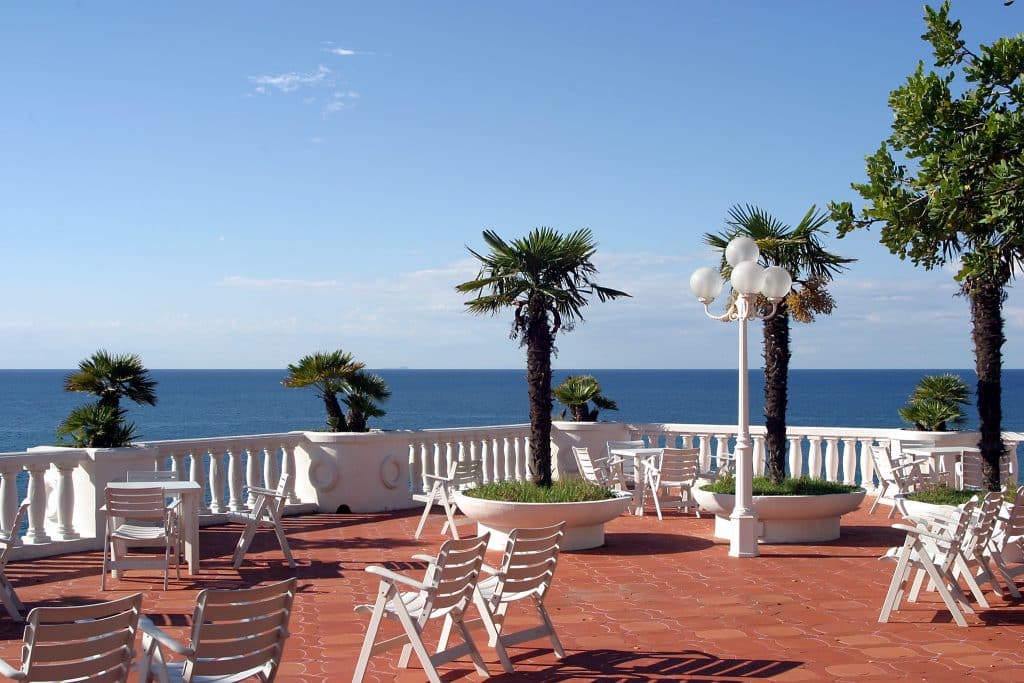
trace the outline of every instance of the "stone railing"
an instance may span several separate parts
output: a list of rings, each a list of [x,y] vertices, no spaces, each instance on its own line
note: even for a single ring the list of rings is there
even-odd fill
[[[129,470],[170,469],[204,487],[199,520],[204,525],[221,523],[226,512],[245,510],[252,502],[246,494],[245,486],[276,487],[282,474],[290,474],[286,513],[325,512],[369,513],[413,507],[412,494],[426,490],[428,474],[446,474],[456,460],[481,460],[486,481],[530,478],[529,425],[498,426],[411,431],[352,433],[303,432],[146,442],[128,449],[36,448],[16,453],[0,453],[0,527],[9,534],[21,499],[31,502],[22,531],[24,545],[16,550],[16,557],[42,556],[101,547],[105,516],[99,511],[107,482],[123,480]],[[869,446],[878,442],[898,449],[909,440],[943,445],[973,445],[978,440],[976,432],[922,433],[891,429],[789,427],[788,470],[824,479],[875,486]],[[727,425],[586,423],[555,422],[552,435],[553,476],[562,477],[577,470],[570,446],[582,446],[604,453],[606,441],[640,437],[657,446],[698,447],[703,469],[714,470],[720,455],[733,452],[736,428]],[[1018,480],[1016,450],[1024,435],[1008,431],[1005,435],[1012,480]],[[764,429],[751,429],[756,473],[764,470]]]

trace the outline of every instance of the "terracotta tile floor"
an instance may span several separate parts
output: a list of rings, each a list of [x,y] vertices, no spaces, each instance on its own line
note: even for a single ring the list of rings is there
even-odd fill
[[[568,656],[559,662],[541,640],[510,649],[517,673],[504,675],[492,650],[481,647],[495,680],[554,681],[691,681],[924,680],[1023,681],[1024,603],[1004,601],[990,594],[991,608],[968,616],[970,628],[957,628],[934,593],[896,613],[891,624],[878,624],[877,615],[894,565],[875,559],[887,547],[903,541],[882,514],[867,516],[866,507],[844,518],[842,539],[822,545],[763,546],[760,559],[728,558],[726,545],[712,538],[712,521],[678,513],[659,523],[656,517],[621,517],[608,524],[605,548],[563,554],[548,605]],[[362,568],[373,563],[421,574],[423,565],[405,559],[417,552],[434,552],[442,540],[437,520],[419,542],[412,539],[417,512],[365,515],[322,515],[287,518],[287,533],[298,562],[300,585],[280,681],[350,680],[367,619],[351,607],[371,600],[377,584]],[[99,592],[99,552],[9,564],[8,573],[27,606],[80,603],[145,590],[144,611],[177,635],[186,637],[196,592],[204,588],[234,588],[282,578],[290,575],[270,534],[261,533],[240,572],[230,568],[230,553],[239,528],[211,527],[201,531],[202,573],[176,581],[163,593],[155,573],[133,571],[126,579],[110,581],[105,597]],[[414,657],[413,668],[399,672],[389,652],[372,659],[367,681],[425,680]],[[5,617],[0,620],[0,657],[18,663],[22,629]],[[441,667],[445,680],[479,680],[467,658]],[[427,635],[436,636],[436,622]]]

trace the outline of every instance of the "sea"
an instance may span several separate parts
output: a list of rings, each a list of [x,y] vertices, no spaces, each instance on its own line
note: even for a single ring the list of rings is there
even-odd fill
[[[157,383],[157,406],[126,406],[141,441],[209,437],[322,429],[325,423],[324,405],[313,388],[297,389],[282,387],[285,370],[163,370],[150,371]],[[403,430],[528,423],[527,387],[524,369],[477,370],[378,369],[393,394],[384,405],[387,415],[369,422],[371,428]],[[604,395],[618,403],[619,411],[602,411],[600,419],[609,421],[735,424],[737,417],[737,374],[735,370],[684,370],[562,369],[554,372],[555,384],[571,374],[590,373],[599,380]],[[972,389],[977,381],[972,370],[790,370],[787,421],[793,426],[905,427],[897,412],[922,376],[950,372],[960,375]],[[0,454],[56,443],[55,427],[71,409],[91,398],[63,391],[63,380],[70,370],[0,370]],[[1024,432],[1024,370],[1003,370],[1003,430]],[[750,370],[750,424],[763,424],[763,373],[759,370]],[[968,407],[965,429],[978,425],[974,405]],[[556,418],[562,406],[555,404]]]

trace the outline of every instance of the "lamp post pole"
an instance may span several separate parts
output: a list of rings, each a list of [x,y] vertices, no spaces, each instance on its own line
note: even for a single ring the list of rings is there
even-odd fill
[[[749,431],[749,389],[747,335],[747,322],[751,319],[766,319],[774,315],[778,304],[789,292],[792,282],[790,274],[779,266],[763,268],[757,264],[759,250],[752,238],[738,237],[730,242],[725,251],[726,259],[732,268],[730,282],[735,296],[724,314],[717,316],[710,313],[710,306],[721,290],[724,283],[718,270],[706,267],[698,269],[690,278],[691,289],[703,305],[707,315],[716,320],[738,322],[739,333],[738,352],[738,412],[735,454],[735,503],[730,518],[732,525],[729,555],[735,557],[758,557],[758,521],[752,493],[753,466],[752,447]],[[763,316],[758,313],[756,303],[759,295],[765,296],[772,305],[772,310]]]

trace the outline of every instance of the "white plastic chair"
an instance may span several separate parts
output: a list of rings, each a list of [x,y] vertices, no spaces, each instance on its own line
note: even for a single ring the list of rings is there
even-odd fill
[[[457,659],[466,654],[470,656],[479,675],[488,677],[489,673],[464,620],[465,612],[471,602],[486,550],[489,534],[473,538],[446,540],[435,559],[430,557],[423,579],[418,581],[379,566],[369,566],[365,570],[381,578],[374,605],[357,605],[356,611],[371,615],[352,680],[357,683],[363,680],[370,656],[402,646],[399,667],[407,668],[411,654],[415,652],[424,669],[427,679],[432,683],[441,683],[435,666]],[[422,631],[430,619],[445,619],[444,632],[449,634],[452,626],[458,627],[464,643],[452,648],[445,648],[446,642],[441,644],[432,656],[422,640]],[[404,630],[402,635],[380,641],[376,639],[384,618],[400,622]],[[401,591],[402,587],[409,587],[412,591]]]
[[[968,626],[963,613],[974,613],[952,571],[961,554],[961,544],[974,511],[974,502],[967,502],[949,527],[946,521],[939,520],[929,523],[922,520],[910,520],[916,525],[894,524],[893,528],[905,531],[907,535],[903,546],[889,549],[880,559],[895,560],[897,564],[878,619],[879,623],[886,623],[893,611],[898,610],[905,594],[910,602],[916,602],[924,578],[928,578],[938,593],[957,624],[962,627]],[[968,582],[980,605],[987,608],[985,600],[972,576],[967,576]],[[915,569],[916,573],[908,594],[907,588]]]
[[[660,456],[649,457],[643,461],[644,477],[645,483],[638,508],[642,511],[646,494],[650,490],[659,520],[663,520],[662,507],[669,507],[679,509],[694,509],[699,518],[699,509],[692,496],[691,490],[699,476],[699,449],[693,448],[689,449],[663,448]],[[678,499],[670,495],[673,489],[678,491]],[[662,494],[666,497],[663,501]]]
[[[459,539],[458,527],[473,523],[472,519],[456,517],[457,507],[454,497],[454,492],[473,488],[482,482],[482,461],[466,461],[455,461],[448,476],[424,474],[425,478],[432,482],[430,491],[423,494],[413,494],[412,499],[418,502],[423,502],[425,506],[413,538],[419,539],[434,505],[440,505],[447,518],[441,533],[446,534],[450,528],[454,538]]]
[[[497,568],[484,564],[481,571],[489,576],[480,580],[474,593],[474,600],[488,633],[490,646],[495,648],[505,671],[512,674],[514,669],[505,647],[547,637],[557,658],[562,658],[566,655],[544,604],[544,600],[552,582],[558,561],[560,546],[565,524],[563,522],[549,527],[513,529],[509,534],[501,565]],[[508,633],[504,628],[508,608],[512,603],[527,600],[531,601],[541,621],[539,626]],[[439,647],[445,647],[448,633],[447,629],[442,635]]]
[[[642,481],[642,474],[639,475],[635,470],[635,462],[630,458],[621,458],[611,453],[613,449],[630,448],[646,448],[647,446],[643,439],[633,439],[635,440],[616,441],[614,440],[606,442],[606,456],[611,464],[617,461],[621,462],[623,475],[626,479],[638,482]]]
[[[0,674],[8,679],[26,682],[49,681],[104,683],[122,683],[128,680],[143,596],[141,592],[111,601],[72,607],[36,607],[28,615],[25,628],[21,668],[17,669],[0,658]]]
[[[869,515],[873,513],[888,491],[890,495],[910,493],[922,487],[926,482],[920,466],[929,462],[928,458],[913,458],[909,456],[892,457],[887,446],[874,446],[870,448],[876,476],[880,479],[874,502],[869,510]],[[891,520],[899,506],[894,498],[893,506],[888,516]]]
[[[167,589],[170,563],[173,555],[177,578],[180,579],[180,528],[176,511],[178,501],[167,505],[163,488],[116,489],[107,487],[105,491],[106,528],[101,579],[101,590],[106,590],[106,580],[108,572],[130,569],[162,568],[164,573],[163,590]],[[128,554],[128,547],[155,547],[164,546],[164,555],[162,559],[152,555]]]
[[[991,539],[986,554],[996,567],[999,573],[1009,585],[1012,593],[1016,598],[1016,585],[1014,579],[1024,573],[1024,565],[1012,568],[1002,552],[1008,548],[1014,550],[1013,555],[1018,556],[1024,555],[1024,490],[1024,485],[1017,489],[1013,504],[1009,504],[1002,507],[997,518],[997,528]]]
[[[8,535],[0,535],[0,597],[6,610],[12,619],[19,622],[23,620],[21,612],[25,607],[6,575],[5,570],[13,549],[20,544],[20,530],[29,507],[29,500],[25,499],[19,507]]]
[[[1003,503],[1003,496],[1001,492],[988,492],[979,504],[975,508],[975,514],[962,546],[962,553],[966,564],[958,563],[956,573],[973,572],[974,578],[986,581],[1000,598],[1005,597],[1002,585],[996,575],[1000,575],[1007,584],[1009,593],[1016,598],[1020,598],[1021,594],[1014,583],[1012,576],[1002,570],[1006,566],[1002,559],[1001,552],[994,540],[998,524],[998,519]]]
[[[254,497],[252,509],[246,512],[230,512],[226,514],[227,521],[245,524],[233,555],[233,568],[239,568],[257,532],[261,529],[273,529],[289,567],[294,569],[296,565],[290,550],[281,521],[282,514],[287,497],[287,485],[290,475],[282,474],[276,490],[252,486],[246,487],[247,492]]]
[[[290,579],[260,587],[234,590],[204,590],[199,593],[193,615],[190,645],[182,644],[159,628],[147,616],[141,618],[143,652],[140,681],[204,683],[240,681],[254,677],[261,681],[269,682],[274,680],[281,661],[285,641],[289,635],[288,627],[297,586],[297,578]],[[184,660],[168,661],[164,655],[164,649],[182,656]]]

